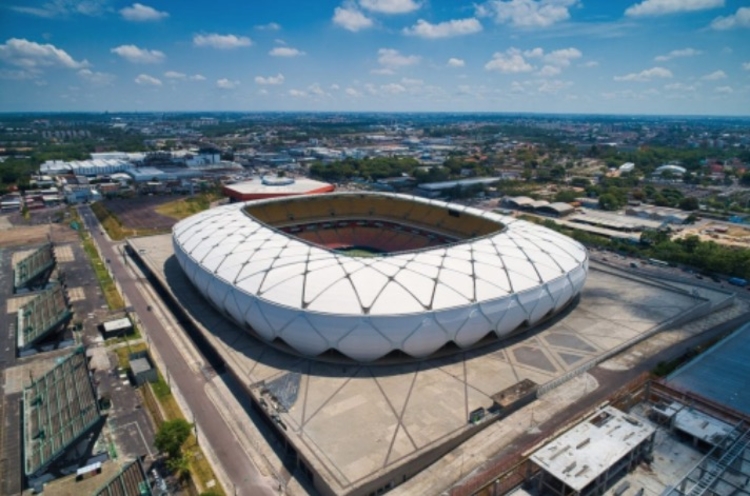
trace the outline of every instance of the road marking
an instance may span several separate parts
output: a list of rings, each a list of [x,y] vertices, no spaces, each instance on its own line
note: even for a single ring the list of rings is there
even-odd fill
[[[120,430],[129,426],[135,424],[142,441],[143,445],[146,447],[149,457],[152,457],[153,455],[148,444],[145,439],[145,437],[142,432],[138,421],[134,421],[120,426],[113,430]]]

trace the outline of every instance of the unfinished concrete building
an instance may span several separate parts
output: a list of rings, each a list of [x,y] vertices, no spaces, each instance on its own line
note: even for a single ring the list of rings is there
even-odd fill
[[[637,419],[607,405],[582,422],[536,451],[531,457],[531,461],[540,469],[533,483],[537,494],[548,494],[560,496],[580,496],[601,495],[644,460],[648,461],[652,453],[655,429],[642,420]]]

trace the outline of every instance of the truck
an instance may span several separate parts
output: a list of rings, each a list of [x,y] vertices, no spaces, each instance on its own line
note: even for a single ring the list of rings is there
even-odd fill
[[[737,277],[732,277],[728,279],[728,283],[737,286],[741,287],[745,287],[748,285],[748,281],[745,279]]]

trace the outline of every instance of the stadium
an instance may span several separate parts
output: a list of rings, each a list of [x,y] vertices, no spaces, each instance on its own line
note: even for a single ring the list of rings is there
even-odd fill
[[[174,227],[172,239],[176,259],[189,280],[214,307],[251,334],[306,356],[322,358],[338,357],[367,362],[390,357],[424,358],[440,352],[470,348],[491,338],[500,339],[528,329],[563,310],[580,293],[588,273],[588,254],[582,245],[558,233],[532,223],[456,204],[391,194],[342,193],[266,200],[221,206],[183,220]]]

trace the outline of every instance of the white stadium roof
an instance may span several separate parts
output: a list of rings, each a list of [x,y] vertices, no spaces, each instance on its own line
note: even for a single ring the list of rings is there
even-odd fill
[[[581,244],[556,232],[531,223],[464,206],[416,198],[408,200],[451,209],[497,222],[499,230],[489,235],[448,245],[370,257],[355,257],[320,247],[264,224],[246,213],[244,204],[232,204],[205,211],[178,223],[174,228],[173,239],[177,259],[190,280],[215,305],[236,322],[270,341],[279,337],[302,354],[315,355],[332,348],[358,360],[374,360],[396,349],[416,357],[429,355],[451,340],[464,348],[475,343],[491,331],[502,337],[524,325],[532,325],[565,306],[581,290],[587,274],[587,253]]]

